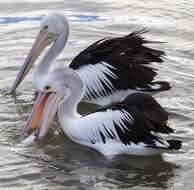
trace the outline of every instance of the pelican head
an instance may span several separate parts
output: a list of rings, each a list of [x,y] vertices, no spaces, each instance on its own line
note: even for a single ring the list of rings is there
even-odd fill
[[[25,126],[22,131],[21,138],[24,139],[29,136],[35,131],[35,139],[38,140],[42,138],[47,132],[53,120],[59,106],[61,106],[61,102],[67,101],[69,106],[67,106],[68,112],[71,112],[71,108],[74,104],[75,109],[78,103],[80,102],[83,96],[84,90],[84,84],[77,73],[69,68],[65,69],[56,69],[52,71],[50,75],[46,78],[44,80],[39,91],[39,95],[38,95],[29,117],[27,121]]]
[[[59,13],[53,13],[49,15],[44,17],[42,21],[40,26],[40,30],[32,47],[24,63],[21,68],[13,85],[11,89],[11,93],[13,93],[19,84],[20,84],[27,74],[32,66],[35,62],[41,53],[46,47],[51,45],[53,42],[52,48],[50,48],[51,51],[47,53],[52,53],[53,58],[54,58],[61,52],[65,45],[67,41],[69,33],[69,26],[67,18],[63,15]]]

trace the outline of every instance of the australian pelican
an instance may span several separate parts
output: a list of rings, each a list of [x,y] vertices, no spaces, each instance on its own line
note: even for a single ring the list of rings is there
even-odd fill
[[[157,74],[157,70],[149,65],[154,62],[162,63],[163,61],[164,52],[144,45],[155,42],[145,40],[141,35],[147,31],[143,30],[131,33],[127,36],[121,37],[104,38],[94,43],[77,55],[73,60],[69,66],[72,69],[76,71],[84,83],[86,88],[82,101],[92,103],[103,105],[123,100],[128,95],[132,92],[136,91],[153,92],[168,90],[170,87],[169,83],[163,81],[155,82],[154,79]],[[39,89],[41,83],[42,77],[47,75],[52,69],[56,68],[56,62],[55,60],[64,48],[67,42],[69,34],[69,24],[66,17],[59,13],[54,13],[44,17],[40,27],[40,31],[14,83],[10,92],[14,92],[17,87],[25,77],[36,60],[44,49],[48,46],[51,46],[45,55],[44,55],[35,72],[34,79],[35,87]]]
[[[58,118],[61,128],[68,137],[79,144],[95,149],[103,154],[106,158],[111,158],[116,155],[124,154],[137,155],[151,155],[180,149],[181,145],[181,141],[177,140],[165,140],[162,138],[155,135],[154,133],[170,133],[174,131],[167,125],[168,114],[159,104],[154,98],[147,94],[134,93],[126,97],[122,102],[103,107],[96,111],[85,115],[80,115],[77,111],[77,106],[84,96],[85,85],[77,72],[69,68],[63,69],[54,69],[45,79],[44,77],[39,87],[39,94],[26,124],[21,135],[22,139],[27,143],[30,141],[39,140],[46,134],[58,109]]]

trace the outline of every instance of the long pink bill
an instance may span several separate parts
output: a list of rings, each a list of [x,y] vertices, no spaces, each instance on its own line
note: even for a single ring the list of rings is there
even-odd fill
[[[40,139],[41,138],[46,134],[48,130],[51,126],[52,122],[57,111],[58,106],[61,100],[61,96],[58,94],[53,92],[45,93],[40,92],[37,98],[33,107],[30,115],[29,116],[25,126],[24,127],[21,132],[21,138],[22,140],[26,138],[30,135],[35,131],[36,131],[36,140]]]

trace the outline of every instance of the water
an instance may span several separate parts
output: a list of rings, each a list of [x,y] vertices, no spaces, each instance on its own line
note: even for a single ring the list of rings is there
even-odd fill
[[[194,157],[194,90],[193,86],[194,82],[194,47],[193,43],[194,39],[194,2],[184,0],[158,1],[148,0],[144,1],[126,0],[119,1],[113,0],[90,1],[85,0],[73,1],[49,0],[45,1],[33,0],[26,1],[22,0],[1,0],[0,7],[0,112],[0,189],[101,189],[105,190],[112,189],[132,189],[136,190],[144,188],[148,190],[157,189],[191,189],[194,185],[194,167],[193,163]],[[169,43],[157,44],[157,48],[167,51],[166,63],[154,65],[159,69],[159,79],[164,79],[170,82],[173,87],[170,91],[157,94],[155,98],[170,112],[169,125],[175,129],[174,139],[180,139],[184,142],[183,151],[178,154],[165,154],[161,157],[142,157],[121,156],[109,161],[96,152],[73,143],[64,135],[57,130],[57,121],[55,125],[56,129],[51,130],[48,136],[40,144],[36,144],[31,147],[22,147],[18,139],[21,126],[25,123],[34,101],[34,90],[32,84],[32,72],[22,84],[18,90],[16,96],[12,96],[7,93],[14,80],[19,67],[23,62],[38,31],[38,26],[43,16],[54,10],[65,11],[71,21],[71,33],[69,43],[59,59],[62,63],[67,64],[80,51],[96,40],[108,36],[120,36],[138,29],[146,28],[151,31],[144,36],[148,39],[161,41]],[[89,106],[85,105],[83,111],[90,110]]]

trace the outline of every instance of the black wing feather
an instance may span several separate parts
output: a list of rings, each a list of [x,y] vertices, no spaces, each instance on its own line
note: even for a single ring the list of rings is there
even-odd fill
[[[121,105],[134,106],[140,110],[143,114],[146,119],[146,122],[150,129],[155,132],[168,133],[173,133],[173,129],[170,128],[167,124],[168,116],[168,112],[162,108],[158,102],[151,96],[147,94],[139,93],[135,93],[130,95],[122,101]]]
[[[132,142],[136,144],[142,142],[146,144],[153,145],[155,145],[155,141],[160,141],[160,138],[159,138],[155,136],[150,133],[150,129],[147,127],[145,119],[142,117],[142,113],[137,109],[138,108],[132,107],[125,108],[127,107],[123,108],[134,118],[134,123],[129,125],[129,123],[125,122],[125,126],[130,126],[130,127],[122,129],[118,127],[115,127],[119,137],[122,143],[123,143],[126,145],[131,143]],[[120,109],[123,109],[121,105]],[[117,108],[114,109],[118,109],[118,106]]]
[[[105,106],[98,110],[98,111],[102,111],[108,109],[108,108],[115,109],[124,109],[129,111],[129,109],[131,110],[133,107],[133,111],[130,111],[131,115],[132,114],[137,114],[133,117],[139,118],[137,122],[141,122],[141,124],[145,126],[148,131],[164,133],[165,134],[174,132],[172,128],[171,128],[167,125],[168,117],[168,112],[162,108],[160,104],[150,95],[143,93],[133,93],[125,98],[121,103],[118,103],[107,106]]]
[[[115,79],[108,75],[106,75],[109,79],[115,88],[112,89],[108,88],[104,85],[107,91],[103,95],[107,95],[111,94],[115,90],[121,90],[143,88],[147,88],[152,89],[146,85],[151,84],[157,74],[157,70],[151,67],[149,63],[156,62],[163,63],[163,58],[166,54],[162,51],[145,46],[146,44],[155,43],[159,42],[149,41],[144,39],[141,35],[147,32],[146,30],[142,30],[133,32],[128,35],[123,37],[107,38],[102,39],[94,43],[80,53],[75,57],[70,65],[70,68],[77,70],[81,69],[84,65],[92,64],[93,65],[104,62],[114,67],[108,69],[118,77]],[[169,90],[169,84],[165,82],[165,88],[162,90]],[[94,97],[98,96],[95,93]]]
[[[107,132],[103,133],[101,128],[98,129],[100,134],[101,142],[105,143],[109,139],[113,139],[117,140],[117,135],[121,142],[126,145],[133,143],[137,144],[142,142],[146,144],[147,147],[158,148],[163,148],[158,145],[157,144],[158,141],[161,144],[165,144],[166,141],[154,135],[153,132],[158,132],[165,133],[174,132],[171,128],[167,126],[168,114],[160,105],[154,98],[147,94],[136,93],[131,95],[130,95],[124,100],[120,103],[114,104],[107,106],[101,108],[94,112],[104,112],[105,115],[108,110],[116,111],[120,110],[124,114],[122,119],[123,123],[118,125],[118,123],[114,122],[114,128],[108,128],[111,126],[103,126],[103,129]],[[171,149],[178,149],[182,146],[180,141],[169,140],[169,147],[164,146],[164,148]],[[99,139],[94,136],[90,142],[94,144],[97,143]],[[116,131],[116,135],[112,132],[112,131]],[[130,120],[128,117],[130,114]],[[91,114],[93,113],[88,113]]]
[[[100,127],[98,130],[100,135],[100,139],[98,139],[93,133],[93,137],[90,140],[91,143],[94,144],[100,141],[101,142],[105,143],[109,139],[117,140],[117,136],[123,144],[128,145],[132,144],[133,143],[137,144],[142,142],[148,145],[148,146],[152,146],[154,147],[156,142],[159,142],[163,144],[160,138],[152,134],[150,128],[148,127],[144,117],[140,110],[135,107],[131,106],[131,107],[119,105],[117,104],[118,105],[113,105],[99,109],[97,112],[106,112],[107,110],[120,111],[124,113],[125,110],[133,119],[133,122],[132,122],[128,120],[126,115],[125,114],[125,119],[123,119],[123,123],[122,125],[118,125],[117,123],[113,121],[115,130],[111,130],[109,127],[104,125],[103,127],[106,132],[107,133],[103,133]],[[113,131],[116,131],[117,135],[115,135]]]

